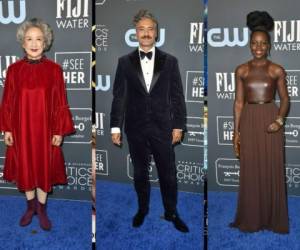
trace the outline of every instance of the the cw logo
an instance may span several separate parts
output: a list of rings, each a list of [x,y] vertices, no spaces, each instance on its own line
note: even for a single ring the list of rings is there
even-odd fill
[[[239,34],[239,29],[237,28],[233,28],[233,40],[230,36],[229,32],[229,28],[223,28],[223,30],[220,28],[213,28],[208,31],[207,36],[208,43],[213,47],[224,47],[226,46],[231,47],[238,46],[242,47],[247,45],[249,39],[248,30],[248,29],[244,27],[243,30],[243,37],[244,38],[240,39]]]
[[[105,81],[103,80],[104,76],[102,75],[98,75],[96,90],[97,91],[99,90],[104,91],[108,91],[110,88],[111,84],[111,80],[110,75],[106,75],[105,77]]]
[[[26,7],[25,0],[19,0],[20,6],[19,17],[16,17],[15,14],[14,0],[9,0],[8,3],[8,13],[7,17],[4,17],[3,12],[4,14],[3,7],[3,1],[0,1],[0,23],[5,24],[13,23],[18,24],[22,23],[25,20],[26,16]]]
[[[98,0],[97,2],[96,0],[96,5],[102,5],[107,1],[105,0]]]

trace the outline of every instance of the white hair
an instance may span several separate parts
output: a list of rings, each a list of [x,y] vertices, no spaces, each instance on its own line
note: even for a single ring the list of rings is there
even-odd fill
[[[18,27],[16,35],[17,39],[17,41],[23,44],[24,40],[25,34],[28,30],[29,29],[33,27],[39,28],[42,32],[44,37],[45,49],[43,50],[48,51],[52,45],[53,39],[53,31],[49,24],[48,24],[41,19],[35,18],[33,18],[24,22]]]

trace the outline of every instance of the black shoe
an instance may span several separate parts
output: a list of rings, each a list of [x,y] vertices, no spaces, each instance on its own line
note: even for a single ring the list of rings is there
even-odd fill
[[[189,229],[186,224],[182,221],[177,213],[171,214],[165,213],[164,217],[166,221],[171,221],[176,229],[181,232],[185,233],[189,232]]]
[[[147,213],[142,212],[138,211],[133,218],[132,226],[135,227],[140,227],[142,225],[147,214]]]

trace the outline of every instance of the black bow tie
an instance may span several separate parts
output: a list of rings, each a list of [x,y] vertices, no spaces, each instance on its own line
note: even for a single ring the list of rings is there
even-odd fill
[[[152,52],[148,52],[148,53],[141,51],[140,50],[140,55],[141,59],[144,59],[145,57],[146,56],[150,61],[152,57]]]

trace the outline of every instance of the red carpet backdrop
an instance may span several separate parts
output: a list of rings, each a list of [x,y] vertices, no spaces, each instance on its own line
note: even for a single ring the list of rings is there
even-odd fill
[[[208,34],[209,78],[208,90],[209,106],[209,149],[209,189],[221,191],[236,191],[239,184],[239,161],[235,158],[232,145],[233,127],[233,105],[235,89],[235,67],[251,58],[248,41],[250,34],[246,26],[246,15],[253,10],[266,10],[275,20],[274,30],[271,34],[272,38],[272,47],[270,60],[282,65],[287,71],[287,85],[291,103],[290,110],[285,126],[286,181],[289,194],[300,195],[300,162],[299,158],[300,138],[300,101],[299,97],[300,77],[300,66],[299,62],[300,46],[300,19],[298,11],[300,3],[292,0],[274,2],[270,0],[254,0],[250,2],[246,1],[234,0],[227,1],[209,0]]]
[[[97,136],[97,179],[112,180],[122,182],[131,182],[133,178],[133,168],[130,156],[128,152],[128,145],[124,137],[122,150],[112,144],[109,125],[114,77],[119,57],[133,51],[138,45],[135,35],[135,30],[132,23],[133,16],[141,9],[148,9],[157,17],[159,24],[159,36],[156,46],[177,57],[181,73],[187,109],[187,132],[181,145],[176,146],[176,154],[177,176],[179,190],[200,193],[203,188],[203,120],[202,116],[203,104],[203,52],[204,48],[203,41],[203,1],[194,0],[190,1],[172,0],[161,1],[157,0],[96,0],[96,30],[97,68],[96,116]],[[158,186],[158,179],[154,161],[149,163],[150,176],[153,186]]]
[[[5,82],[6,70],[10,64],[23,57],[23,52],[20,46],[16,41],[16,30],[19,24],[28,19],[35,17],[42,18],[52,26],[54,33],[54,42],[51,50],[47,53],[47,57],[59,63],[63,68],[67,91],[68,99],[76,129],[76,134],[65,138],[63,147],[68,177],[68,186],[56,186],[51,197],[82,200],[90,200],[91,184],[91,105],[91,54],[90,50],[91,46],[91,8],[92,1],[84,0],[55,0],[51,1],[47,0],[2,0],[0,4],[0,28],[1,35],[0,46],[0,95],[2,96],[3,89]],[[3,180],[3,168],[5,153],[5,146],[1,136],[0,151],[0,194],[19,194],[14,185],[8,183]]]

